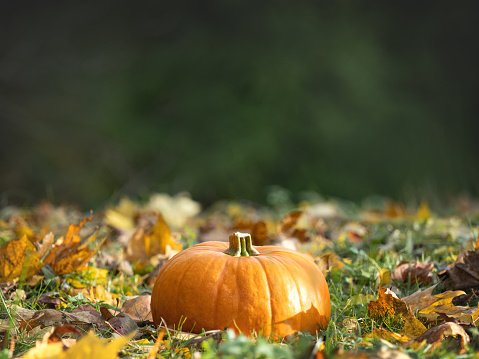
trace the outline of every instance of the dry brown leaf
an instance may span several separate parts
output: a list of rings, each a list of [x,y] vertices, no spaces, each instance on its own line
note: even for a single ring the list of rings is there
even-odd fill
[[[465,294],[463,291],[449,291],[432,296],[433,286],[424,291],[419,291],[401,300],[408,304],[413,311],[418,313],[418,315],[427,319],[428,321],[432,322],[436,321],[439,314],[442,313],[452,318],[455,318],[465,323],[470,324],[475,323],[479,316],[479,307],[473,307],[455,306],[453,303],[453,299],[458,296]]]
[[[67,324],[52,328],[52,330],[44,336],[43,340],[45,340],[49,343],[54,343],[59,342],[63,343],[64,349],[71,347],[74,343],[75,345],[77,339],[83,335],[84,333],[79,330],[71,324]],[[65,339],[61,337],[65,334],[69,334],[75,338]]]
[[[385,216],[389,218],[399,218],[397,217],[405,218],[409,217],[409,214],[406,208],[402,204],[395,202],[391,200],[389,200],[385,203],[384,212]]]
[[[479,288],[479,252],[475,251],[466,251],[460,253],[455,262],[451,265],[449,269],[441,274],[447,278],[444,281],[441,285],[444,290],[463,290],[473,288]]]
[[[143,321],[147,320],[152,321],[152,317],[150,305],[151,301],[151,295],[142,295],[125,301],[122,306],[121,311],[127,314],[134,320],[139,321]]]
[[[228,233],[231,233],[231,231],[238,232],[250,233],[252,237],[253,245],[266,245],[272,243],[268,233],[266,225],[264,221],[257,221],[257,222],[250,220],[240,218],[236,218],[233,226]]]
[[[37,327],[42,327],[61,326],[67,324],[73,324],[78,328],[85,331],[94,326],[105,331],[108,327],[100,316],[95,314],[90,311],[75,311],[70,313],[52,309],[45,309],[36,311],[27,309],[14,305],[12,305],[10,309],[15,315],[15,323],[17,327],[28,332]]]
[[[338,237],[338,241],[344,241],[348,240],[350,242],[356,243],[360,243],[363,239],[367,232],[367,229],[361,224],[355,221],[354,222],[350,222],[345,225],[340,229]]]
[[[429,329],[420,336],[412,341],[405,344],[407,346],[411,346],[415,348],[419,347],[424,341],[428,344],[432,345],[432,350],[440,346],[444,341],[444,337],[453,336],[459,336],[460,340],[459,349],[464,350],[466,345],[470,343],[470,337],[462,327],[455,323],[447,322],[440,325],[433,327]]]
[[[61,299],[57,297],[53,297],[53,295],[57,295],[61,293],[57,292],[48,292],[40,295],[38,299],[38,304],[42,304],[46,306],[47,309],[54,309],[61,304]]]
[[[392,275],[392,279],[401,281],[407,283],[410,279],[413,284],[417,282],[418,283],[426,285],[432,282],[432,278],[433,276],[432,271],[434,268],[434,263],[418,262],[414,263],[406,261],[404,261],[398,264]]]
[[[297,239],[300,242],[306,242],[310,239],[305,229],[298,226],[300,219],[304,212],[301,210],[298,210],[291,212],[283,218],[282,222],[278,225],[278,233],[280,241],[282,241],[286,238],[290,239],[293,238]]]
[[[373,332],[366,335],[363,337],[373,337],[383,339],[394,343],[397,342],[401,343],[405,343],[411,340],[411,337],[408,336],[403,334],[395,333],[389,331],[383,328],[373,328]]]
[[[391,294],[387,293],[386,289],[380,286],[379,289],[378,301],[371,301],[368,305],[368,313],[371,318],[383,319],[389,317],[401,317],[406,321],[403,329],[400,334],[404,334],[410,337],[415,337],[425,332],[426,330],[425,326],[413,315],[405,303]]]
[[[341,257],[334,252],[330,251],[325,251],[318,257],[314,259],[315,262],[323,273],[327,273],[332,269],[340,269],[346,266],[346,264],[342,261]]]
[[[378,301],[371,301],[368,305],[368,313],[371,318],[380,317],[394,316],[406,314],[409,310],[404,302],[399,299],[395,298],[392,294],[387,293],[386,289],[380,286],[379,288]]]
[[[138,331],[138,326],[132,318],[130,318],[126,313],[120,313],[115,316],[107,321],[114,332],[118,334],[123,336]]]
[[[125,252],[125,258],[130,261],[136,263],[141,267],[147,265],[153,256],[161,254],[166,254],[169,248],[174,251],[178,251],[182,249],[182,246],[174,240],[171,234],[169,226],[167,225],[162,216],[158,214],[154,214],[155,223],[152,227],[147,217],[140,225],[135,232],[129,242]]]
[[[437,297],[433,296],[433,291],[437,285],[435,285],[423,290],[419,289],[418,291],[406,297],[402,298],[402,299],[409,307],[414,314],[421,309],[425,308],[436,301],[437,301]]]
[[[79,225],[70,224],[65,238],[61,237],[55,243],[53,247],[44,260],[44,263],[50,265],[57,275],[62,275],[80,270],[86,266],[88,262],[93,256],[105,240],[104,238],[94,251],[88,248],[89,243],[95,239],[98,233],[98,229],[84,240],[80,237],[80,231],[84,224],[92,220],[92,216],[89,218],[82,220]]]
[[[10,282],[19,279],[23,271],[25,278],[29,278],[36,274],[44,265],[41,260],[41,257],[33,243],[28,238],[26,234],[18,239],[7,242],[0,247],[0,283]]]

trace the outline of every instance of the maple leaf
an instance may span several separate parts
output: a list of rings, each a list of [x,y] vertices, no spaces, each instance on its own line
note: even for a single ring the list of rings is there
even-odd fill
[[[368,305],[368,314],[371,318],[381,320],[385,318],[402,318],[405,322],[404,326],[400,333],[413,338],[421,334],[426,331],[426,327],[415,317],[409,309],[406,303],[391,294],[383,287],[379,286],[379,293],[377,301],[371,301]]]
[[[159,254],[166,255],[168,250],[173,251],[178,251],[182,249],[181,244],[177,243],[173,238],[169,227],[160,214],[150,214],[144,217],[143,216],[143,221],[132,236],[125,251],[125,258],[130,261],[138,264],[137,268],[147,265],[152,257]],[[154,225],[150,226],[153,219]]]
[[[36,247],[28,238],[26,234],[25,234],[18,239],[7,242],[0,247],[0,283],[10,282],[19,278],[24,273],[25,278],[33,277],[45,264],[41,261],[41,253],[38,252]]]
[[[107,238],[104,238],[93,251],[88,246],[96,237],[98,233],[98,229],[92,234],[85,239],[81,240],[80,231],[84,224],[92,220],[92,216],[89,217],[83,220],[77,225],[70,224],[68,228],[66,236],[58,239],[54,244],[52,249],[44,259],[44,263],[50,265],[57,275],[61,275],[80,270],[86,266],[88,262],[98,250],[105,240]]]
[[[433,290],[437,286],[433,286],[423,291],[419,290],[419,291],[409,296],[401,299],[414,311],[418,313],[419,316],[426,318],[429,322],[434,322],[441,313],[446,315],[449,317],[457,319],[465,323],[470,324],[475,323],[479,316],[479,307],[473,307],[455,306],[453,303],[453,299],[458,296],[465,294],[463,291],[448,291],[436,295],[432,295]]]

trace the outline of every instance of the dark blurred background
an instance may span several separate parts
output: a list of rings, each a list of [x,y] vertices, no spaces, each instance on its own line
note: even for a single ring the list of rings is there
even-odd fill
[[[230,0],[192,1],[81,1],[77,2],[1,0],[0,5],[0,186],[3,202],[33,203],[43,198],[94,207],[116,200],[121,195],[141,196],[153,191],[174,193],[187,191],[204,204],[231,197],[263,202],[271,185],[287,188],[294,196],[307,190],[355,201],[374,194],[400,199],[479,195],[478,52],[478,1],[453,4],[449,2],[272,1],[254,2]]]

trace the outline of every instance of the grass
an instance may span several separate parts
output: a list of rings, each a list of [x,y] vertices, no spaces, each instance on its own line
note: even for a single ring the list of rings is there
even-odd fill
[[[303,333],[279,343],[262,337],[249,338],[226,331],[221,339],[211,338],[193,346],[194,340],[212,334],[206,333],[191,337],[184,338],[165,328],[158,330],[149,325],[138,328],[142,337],[131,342],[120,354],[126,358],[145,358],[155,343],[159,335],[165,335],[156,357],[172,358],[193,357],[197,351],[203,359],[218,358],[312,358],[319,348],[328,358],[340,357],[345,350],[369,355],[377,352],[386,346],[388,350],[400,349],[399,344],[367,337],[376,328],[383,328],[395,333],[401,331],[405,320],[399,316],[369,318],[367,302],[377,299],[382,269],[392,273],[400,261],[426,261],[436,263],[436,268],[452,263],[462,248],[471,246],[471,238],[478,235],[471,232],[478,225],[477,218],[448,217],[428,220],[407,219],[394,219],[377,222],[362,222],[367,234],[359,241],[350,241],[346,235],[326,242],[318,238],[304,245],[302,249],[316,258],[328,250],[341,257],[342,267],[328,270],[326,276],[331,298],[331,320],[327,329],[316,336]],[[56,277],[41,281],[32,286],[25,284],[18,287],[17,291],[24,290],[26,297],[1,295],[0,316],[2,323],[11,322],[10,329],[16,332],[17,337],[13,353],[6,350],[0,351],[0,359],[20,356],[33,346],[36,340],[40,340],[43,332],[33,334],[12,325],[15,314],[10,308],[13,303],[25,309],[38,310],[46,307],[38,301],[41,295],[48,292],[55,292],[62,300],[61,311],[71,312],[81,305],[87,304],[99,311],[101,304],[114,310],[115,306],[101,301],[94,303],[81,294],[73,295],[67,294],[68,284],[77,281],[84,285],[96,285],[96,278],[72,274],[60,278]],[[427,345],[416,349],[401,348],[403,352],[415,358],[473,358],[479,346],[479,330],[470,328],[471,343],[465,352],[458,356],[457,350],[451,350],[451,341],[444,341],[443,345],[433,350]],[[108,272],[104,284],[108,291],[118,294],[120,301],[130,296],[151,292],[151,288],[145,285],[141,275],[126,276]],[[427,287],[410,281],[390,283],[394,291],[402,298]],[[335,220],[328,224],[331,232],[337,231],[352,218],[340,220]],[[183,238],[184,246],[191,246],[196,242],[193,230],[189,229]],[[477,296],[466,305],[477,306]],[[112,331],[98,333],[108,338]]]

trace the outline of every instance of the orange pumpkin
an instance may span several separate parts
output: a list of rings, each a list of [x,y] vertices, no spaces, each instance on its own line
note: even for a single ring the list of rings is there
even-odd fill
[[[330,316],[330,298],[327,284],[321,272],[312,260],[297,252],[276,246],[261,246],[253,248],[250,234],[235,233],[229,237],[230,243],[218,242],[207,242],[195,245],[175,255],[161,270],[154,286],[151,298],[151,307],[154,324],[158,326],[164,321],[168,326],[177,327],[181,321],[183,331],[199,333],[203,330],[222,329],[226,326],[250,336],[254,331],[259,335],[284,337],[298,331],[314,333],[327,327]]]

